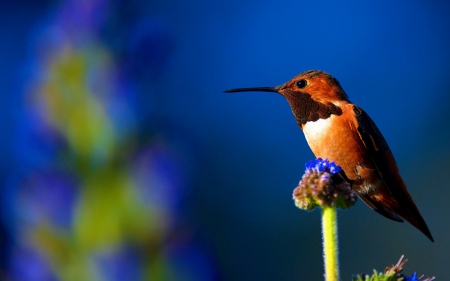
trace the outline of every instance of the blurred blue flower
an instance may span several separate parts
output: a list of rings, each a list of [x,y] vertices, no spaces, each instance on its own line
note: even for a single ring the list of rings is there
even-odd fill
[[[16,130],[13,136],[13,151],[15,155],[17,167],[20,171],[26,171],[52,167],[55,163],[55,159],[57,159],[61,149],[65,147],[66,143],[65,139],[60,132],[50,125],[46,119],[42,108],[37,104],[27,106],[18,122],[18,126],[16,126]]]
[[[58,280],[55,275],[51,270],[49,266],[46,262],[45,257],[35,250],[31,248],[18,248],[13,250],[12,254],[9,260],[7,271],[9,276],[9,280],[14,281],[56,281]]]

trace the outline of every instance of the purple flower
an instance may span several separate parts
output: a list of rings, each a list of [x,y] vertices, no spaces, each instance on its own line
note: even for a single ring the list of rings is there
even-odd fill
[[[356,201],[356,195],[350,187],[349,183],[345,181],[339,173],[343,170],[333,162],[330,163],[328,159],[317,158],[317,159],[310,161],[305,164],[306,170],[298,186],[294,189],[293,198],[297,207],[308,211],[313,209],[318,206],[322,207],[329,206],[336,206],[342,209],[345,209],[353,206]]]

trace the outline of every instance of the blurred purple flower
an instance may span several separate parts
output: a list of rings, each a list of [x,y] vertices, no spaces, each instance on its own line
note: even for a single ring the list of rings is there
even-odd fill
[[[143,266],[141,258],[138,251],[136,249],[129,246],[122,246],[121,248],[108,250],[107,251],[99,252],[95,255],[95,258],[104,278],[103,280],[112,281],[121,281],[125,280],[136,281],[143,280]]]
[[[22,180],[19,186],[15,208],[21,221],[32,224],[39,223],[43,221],[48,221],[59,227],[70,227],[73,217],[76,202],[78,194],[78,188],[73,177],[65,172],[55,171],[42,171],[31,175],[26,179]]]
[[[17,249],[13,249],[11,257],[8,262],[8,267],[7,269],[9,277],[11,281],[54,281],[58,280],[52,272],[43,255],[31,248],[19,248]]]
[[[55,24],[61,26],[70,37],[84,35],[85,32],[96,32],[106,19],[109,4],[110,0],[68,0],[66,1],[62,1],[60,5],[55,12]]]
[[[142,148],[137,151],[134,161],[133,170],[137,184],[138,191],[147,203],[153,206],[159,206],[165,209],[170,213],[177,212],[179,203],[185,192],[187,176],[181,157],[174,148],[164,142],[160,141],[153,144],[153,145]]]
[[[84,0],[65,0],[59,2],[36,30],[30,48],[32,52],[27,66],[30,71],[25,78],[32,81],[28,85],[32,93],[48,80],[53,65],[67,52],[82,56],[97,55],[99,49],[106,59],[86,64],[86,82],[89,90],[87,94],[93,94],[108,116],[114,127],[114,137],[118,137],[114,160],[127,161],[129,151],[136,151],[131,160],[132,171],[139,194],[146,204],[158,207],[168,212],[167,217],[175,221],[172,226],[180,222],[178,217],[186,213],[179,205],[185,195],[190,173],[192,149],[185,149],[186,138],[167,138],[163,135],[167,126],[160,124],[154,111],[162,104],[148,89],[148,78],[155,79],[162,74],[173,47],[173,41],[166,26],[141,11],[142,5],[152,5],[136,1]],[[67,148],[66,138],[51,123],[38,99],[26,104],[17,128],[14,152],[18,155],[14,173],[2,195],[2,215],[8,223],[17,227],[8,229],[14,238],[14,243],[19,245],[43,225],[69,228],[69,235],[79,194],[78,178],[82,182],[84,174],[70,174],[74,164],[73,159],[60,159]],[[148,242],[139,240],[134,247],[127,245],[96,253],[94,259],[103,274],[104,280],[143,280],[145,266],[149,265],[149,255],[140,249]],[[189,241],[171,248],[169,255],[175,267],[192,280],[213,280],[214,272],[205,252]],[[45,262],[44,256],[32,249],[13,251],[10,256],[12,280],[56,280]],[[157,123],[159,127],[149,129],[146,122]],[[178,235],[174,229],[169,227],[166,235]],[[158,246],[165,250],[167,241],[163,240]],[[145,128],[146,133],[140,134],[139,127]],[[147,142],[149,134],[152,139],[151,144]],[[105,29],[111,32],[102,34]],[[100,33],[107,37],[99,38]],[[71,249],[73,245],[64,245]]]

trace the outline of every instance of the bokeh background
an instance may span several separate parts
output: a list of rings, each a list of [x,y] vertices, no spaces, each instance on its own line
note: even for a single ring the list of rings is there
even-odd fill
[[[320,1],[220,1],[56,0],[26,1],[1,1],[0,8],[0,183],[1,280],[319,280],[323,277],[319,211],[309,213],[296,209],[290,195],[304,172],[304,162],[314,158],[285,101],[280,96],[269,93],[222,94],[227,88],[278,85],[304,70],[321,69],[337,77],[352,100],[371,115],[388,141],[411,193],[434,235],[435,244],[408,224],[395,223],[380,216],[361,203],[339,215],[342,280],[349,280],[352,274],[382,270],[404,254],[409,259],[404,272],[410,274],[414,271],[443,280],[448,276],[450,213],[447,200],[450,196],[450,133],[448,120],[450,97],[450,6],[447,1],[344,2]]]

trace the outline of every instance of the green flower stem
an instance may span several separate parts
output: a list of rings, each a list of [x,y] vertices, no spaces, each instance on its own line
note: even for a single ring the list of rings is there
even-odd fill
[[[337,211],[336,204],[332,207],[324,205],[322,208],[322,223],[323,245],[324,252],[325,274],[325,281],[339,281],[338,252],[337,229]]]

